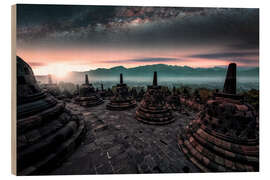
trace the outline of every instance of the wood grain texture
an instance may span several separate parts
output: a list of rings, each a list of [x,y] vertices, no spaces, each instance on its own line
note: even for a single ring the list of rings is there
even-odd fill
[[[16,23],[17,25],[16,16],[16,5],[12,5],[11,8],[11,69],[11,110],[12,108],[11,113],[11,170],[12,174],[16,175],[17,173],[17,161],[16,146],[17,148],[16,139],[16,114],[16,107],[17,109],[16,102],[16,56]]]

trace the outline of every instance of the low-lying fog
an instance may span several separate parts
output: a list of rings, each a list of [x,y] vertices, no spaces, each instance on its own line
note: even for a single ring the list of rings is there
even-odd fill
[[[158,76],[158,84],[161,85],[168,86],[170,89],[174,86],[178,87],[186,85],[193,87],[204,87],[212,89],[219,88],[217,89],[222,89],[224,84],[225,77],[220,76],[214,77],[166,77]],[[237,89],[240,90],[259,89],[259,77],[250,76],[246,77],[240,75],[237,79]],[[104,86],[104,88],[110,88],[115,85],[119,83],[119,76],[107,77],[93,77],[89,76],[89,82],[93,84],[96,87],[100,88],[101,82]],[[153,77],[134,77],[124,76],[124,83],[131,87],[135,86],[139,86],[146,87],[152,84]],[[77,77],[61,79],[62,80],[53,79],[53,83],[66,82],[70,82],[76,84],[80,84],[84,83],[84,76],[79,78]],[[47,76],[43,77],[37,77],[37,80],[41,83],[48,83]]]

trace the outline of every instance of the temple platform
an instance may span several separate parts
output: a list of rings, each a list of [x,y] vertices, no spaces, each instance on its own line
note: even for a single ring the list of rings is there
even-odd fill
[[[109,111],[105,107],[109,100],[105,100],[105,103],[95,107],[84,107],[71,103],[67,103],[66,107],[71,110],[81,112],[85,119],[87,130],[86,135],[81,144],[71,156],[54,170],[49,174],[56,175],[95,174],[127,174],[131,173],[135,174],[140,173],[173,173],[196,172],[200,172],[200,170],[188,160],[184,154],[179,150],[178,143],[178,137],[182,132],[184,127],[196,116],[196,112],[189,111],[183,114],[177,112],[173,112],[177,120],[170,124],[158,126],[141,123],[135,119],[135,113],[136,109],[132,109],[124,111]]]

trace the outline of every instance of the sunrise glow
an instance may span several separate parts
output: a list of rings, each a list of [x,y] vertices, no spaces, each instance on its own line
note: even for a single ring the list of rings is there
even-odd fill
[[[123,66],[126,68],[157,64],[161,64],[181,66],[187,66],[195,68],[206,68],[218,66],[226,66],[232,62],[237,63],[238,66],[249,67],[259,67],[258,33],[257,24],[249,24],[247,26],[242,22],[243,18],[238,18],[235,14],[239,13],[239,17],[245,15],[245,19],[250,19],[257,23],[258,13],[256,9],[240,12],[239,10],[201,9],[189,12],[184,9],[158,9],[147,8],[137,12],[137,10],[116,8],[112,10],[113,16],[109,17],[98,14],[92,14],[94,20],[89,22],[88,16],[82,16],[88,20],[83,22],[79,19],[72,19],[68,23],[64,21],[58,20],[58,16],[51,20],[53,22],[48,21],[46,14],[42,14],[38,8],[34,13],[41,13],[39,21],[32,19],[34,26],[29,24],[31,17],[20,17],[17,34],[18,39],[17,50],[16,54],[25,60],[32,68],[36,75],[43,75],[52,74],[59,78],[65,78],[69,72],[76,71],[82,72],[102,68],[112,68],[118,66]],[[71,11],[71,18],[74,12],[79,18],[82,14],[76,14],[76,11]],[[226,25],[231,22],[231,26]],[[91,8],[88,10],[95,10]]]

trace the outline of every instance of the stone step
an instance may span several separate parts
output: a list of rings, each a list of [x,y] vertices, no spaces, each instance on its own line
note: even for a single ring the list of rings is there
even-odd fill
[[[58,104],[52,107],[37,114],[33,116],[30,116],[26,118],[20,119],[17,120],[17,134],[19,135],[25,132],[35,128],[42,125],[43,124],[47,123],[52,120],[57,116],[63,112],[65,106],[64,103],[58,103]]]
[[[259,145],[253,144],[249,144],[248,140],[245,145],[243,141],[238,144],[235,140],[234,142],[228,141],[224,140],[226,139],[221,139],[217,136],[214,136],[217,134],[213,131],[209,131],[205,125],[196,122],[198,126],[197,131],[196,133],[204,139],[213,144],[221,148],[229,151],[234,153],[241,154],[247,157],[251,156],[250,160],[254,159],[251,157],[258,157],[259,155]]]
[[[114,110],[118,111],[131,109],[135,107],[136,107],[136,103],[132,102],[126,103],[111,103],[111,102],[107,104],[106,107],[108,110]]]
[[[57,149],[57,146],[67,139],[72,136],[72,134],[76,131],[77,127],[77,123],[75,121],[71,121],[68,123],[63,127],[46,138],[39,141],[34,144],[30,145],[29,146],[29,147],[21,151],[17,151],[18,158],[17,156],[18,165],[18,169],[20,169],[34,162],[34,161],[39,159],[54,151]]]
[[[169,108],[167,106],[163,106],[160,108],[155,107],[151,107],[145,106],[143,104],[139,106],[139,110],[146,113],[157,114],[162,113],[166,113],[170,112]]]
[[[168,119],[172,118],[172,112],[170,111],[166,112],[154,113],[154,114],[150,112],[144,112],[140,110],[142,109],[138,108],[137,112],[136,110],[136,115],[141,117],[142,118],[150,118],[155,119],[164,118],[168,118]]]
[[[200,121],[199,123],[201,127],[200,128],[204,130],[204,131],[209,133],[210,134],[211,134],[219,139],[223,139],[223,140],[237,144],[238,144],[242,145],[241,144],[249,146],[253,146],[253,147],[257,146],[258,148],[258,139],[247,139],[249,140],[243,139],[234,139],[233,137],[222,134],[211,129],[209,129],[209,127],[205,125]]]
[[[188,139],[187,142],[194,148],[204,156],[208,158],[210,160],[224,167],[230,171],[254,171],[253,167],[252,166],[240,163],[237,160],[233,159],[229,159],[225,158],[223,154],[217,154],[206,147],[201,145],[192,135],[188,135]]]
[[[141,115],[136,115],[136,118],[137,120],[147,124],[162,125],[168,124],[173,122],[174,121],[176,120],[171,116],[172,117],[159,118],[153,119],[155,118],[147,117],[141,117]]]
[[[80,105],[83,106],[90,107],[99,105],[105,102],[102,100],[97,100],[95,101],[84,101],[80,102]]]
[[[245,153],[250,151],[244,151],[242,150],[246,148],[246,146],[242,146],[235,144],[230,143],[225,141],[216,139],[215,137],[211,137],[211,136],[212,135],[208,134],[201,129],[200,129],[195,133],[193,133],[194,138],[197,139],[205,148],[205,146],[212,149],[212,150],[218,152],[216,153],[224,154],[226,157],[231,158],[235,158],[240,161],[250,163],[255,163],[259,161],[258,154],[258,152],[252,153]],[[253,149],[253,147],[247,147],[247,149]],[[234,148],[237,147],[239,148]]]
[[[76,147],[81,141],[81,139],[85,133],[85,123],[83,119],[81,119],[76,123],[78,123],[78,127],[74,133],[68,138],[57,143],[58,145],[56,149],[55,149],[51,152],[43,157],[37,162],[35,162],[25,168],[23,165],[24,169],[18,169],[18,175],[26,175],[37,174],[42,174],[42,172],[47,172],[49,171],[59,163],[60,163],[68,156],[73,152]],[[60,134],[64,132],[64,130],[60,133]]]
[[[200,164],[210,170],[209,172],[213,171],[214,172],[225,172],[228,170],[222,166],[217,164],[209,159],[209,158],[204,156],[198,151],[194,148],[193,147],[187,140],[183,140],[182,138],[183,143],[180,145],[187,149],[187,152],[184,154],[189,154],[190,157],[192,157],[198,161],[199,163]],[[231,169],[230,171],[232,171]]]
[[[32,102],[29,102],[25,104],[18,105],[17,110],[17,118],[20,119],[33,115],[39,112],[43,111],[56,105],[57,104],[57,100],[53,97],[51,96],[47,96],[43,98]]]
[[[43,126],[40,127],[33,130],[31,130],[17,137],[17,149],[18,151],[22,151],[24,149],[30,145],[28,144],[34,144],[42,139],[43,139],[52,134],[63,127],[66,123],[64,123],[56,119]]]
[[[211,172],[211,170],[207,168],[204,164],[200,162],[190,154],[188,149],[185,147],[182,139],[179,139],[178,141],[178,145],[180,149],[187,157],[190,161],[198,167],[201,171],[206,172]]]

